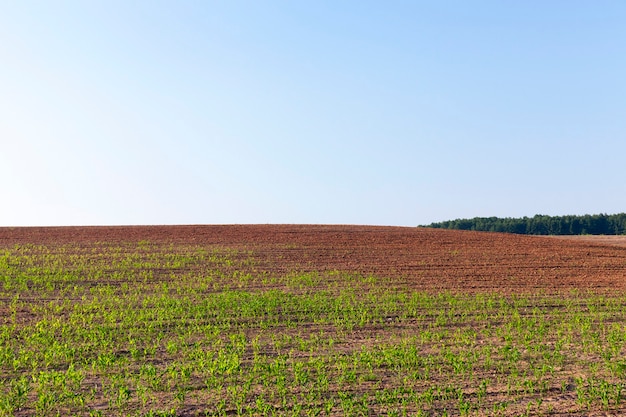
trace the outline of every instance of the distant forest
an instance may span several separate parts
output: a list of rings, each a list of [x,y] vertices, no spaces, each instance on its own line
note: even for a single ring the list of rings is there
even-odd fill
[[[603,214],[576,216],[578,215],[555,216],[541,215],[519,218],[478,217],[470,219],[460,219],[435,223],[425,226],[426,227],[463,230],[502,232],[520,234],[545,235],[580,235],[584,234],[595,235],[619,235],[626,234],[626,213],[609,215]]]

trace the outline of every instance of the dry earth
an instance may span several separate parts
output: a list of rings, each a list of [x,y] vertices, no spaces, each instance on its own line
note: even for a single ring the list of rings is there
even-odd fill
[[[626,237],[591,236],[559,238],[421,228],[337,225],[190,225],[186,226],[38,227],[0,228],[0,248],[19,244],[68,245],[89,246],[102,242],[113,243],[147,241],[155,243],[189,244],[210,247],[224,247],[249,250],[256,261],[256,270],[277,274],[298,271],[320,271],[343,270],[397,278],[405,281],[409,287],[432,291],[445,290],[478,292],[495,290],[505,292],[555,292],[577,289],[605,292],[626,289]]]
[[[619,246],[626,247],[626,235],[577,235],[573,236],[555,236],[553,237],[572,241],[585,242],[594,244],[605,245],[614,245]]]
[[[399,287],[431,292],[447,291],[469,293],[539,294],[554,293],[559,296],[573,292],[614,293],[623,294],[626,289],[626,237],[546,237],[422,228],[333,225],[190,225],[184,226],[53,227],[0,228],[0,251],[19,246],[45,246],[45,253],[68,255],[75,251],[80,258],[101,252],[104,245],[136,252],[140,242],[154,243],[150,250],[184,252],[187,248],[226,249],[227,255],[255,261],[236,263],[237,268],[249,269],[250,276],[278,276],[310,271],[320,272],[345,271],[394,279],[377,281],[393,283]],[[539,398],[545,404],[529,415],[577,415],[619,415],[624,406],[617,404],[610,406],[617,414],[610,414],[607,407],[600,412],[597,400],[592,407],[583,407],[577,397],[576,378],[596,374],[590,370],[593,364],[603,364],[604,358],[580,348],[579,339],[563,348],[567,353],[560,367],[545,377],[548,389],[542,394],[524,392],[522,387],[511,393],[505,382],[497,382],[497,377],[508,378],[506,369],[499,373],[487,366],[475,368],[469,382],[460,374],[449,371],[422,381],[414,382],[416,390],[425,392],[428,385],[445,386],[451,377],[470,399],[477,389],[471,384],[480,380],[492,380],[487,397],[488,404],[512,403],[506,413],[481,414],[477,411],[474,415],[520,415]],[[311,326],[311,335],[324,332],[340,341],[334,349],[346,355],[369,349],[380,340],[390,340],[404,334],[431,333],[421,320],[398,322],[390,321],[368,325],[340,335],[328,324],[301,323],[297,328],[277,327],[267,330],[288,337],[299,336],[303,326]],[[475,322],[470,318],[452,325],[460,327],[440,330],[442,335],[462,335],[468,325],[479,334],[488,326],[505,331],[499,318],[491,323]],[[28,323],[39,318],[29,306],[39,306],[39,294],[20,296],[22,305],[15,320],[26,328]],[[496,361],[502,365],[503,339],[499,336],[493,340],[479,337],[468,345],[480,353],[492,342]],[[208,408],[204,401],[213,397],[200,397],[184,407],[180,406],[176,415],[185,416],[199,415]],[[422,345],[421,357],[439,358],[437,350],[456,339],[446,339]],[[377,369],[381,387],[400,387],[391,370]],[[178,357],[160,347],[154,363],[161,369]],[[553,306],[539,303],[538,308],[521,313],[532,315],[539,311],[548,321],[551,314],[562,314]],[[155,390],[155,400],[159,407],[176,403],[170,392]],[[99,393],[90,405],[109,413],[106,392]],[[193,264],[184,271],[177,276],[202,276],[202,265]],[[85,368],[89,383],[102,384],[102,377],[95,369]],[[0,308],[0,317],[10,318],[9,297]],[[359,384],[358,393],[375,392],[370,383]],[[268,346],[271,340],[258,328],[248,327],[248,331],[261,335]],[[172,271],[154,268],[154,281]],[[33,405],[13,415],[32,415]],[[193,392],[213,395],[214,389],[203,390],[199,388]],[[616,330],[604,323],[593,323],[603,329]],[[521,353],[540,361],[520,345]],[[548,338],[547,353],[557,341]],[[128,350],[119,348],[115,353],[126,357]],[[530,370],[530,358],[519,367]],[[327,394],[332,396],[339,388],[331,388]],[[134,397],[133,407],[139,410],[138,400]],[[331,415],[343,415],[337,407]],[[377,404],[373,410],[383,410],[384,406]],[[174,336],[173,325],[166,334]],[[329,279],[340,274],[324,274]],[[459,358],[466,358],[464,347]],[[232,406],[227,413],[236,414]],[[621,349],[615,358],[623,357]],[[586,383],[580,381],[581,392]],[[521,375],[511,380],[521,381]]]

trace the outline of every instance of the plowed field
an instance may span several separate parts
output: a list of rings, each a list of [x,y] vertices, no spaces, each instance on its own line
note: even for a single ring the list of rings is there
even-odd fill
[[[0,228],[0,416],[9,416],[351,416],[593,416],[626,415],[626,248],[622,237],[540,237],[420,228],[304,225],[235,225],[231,226],[188,226]]]
[[[0,247],[8,248],[16,244],[42,244],[50,247],[68,245],[78,248],[88,248],[101,243],[133,243],[144,241],[160,245],[192,245],[208,248],[230,248],[249,251],[255,260],[255,268],[274,274],[289,273],[296,271],[347,271],[390,277],[404,281],[406,285],[419,290],[491,291],[533,292],[538,291],[558,291],[572,289],[592,289],[596,291],[626,290],[626,245],[622,237],[580,237],[558,238],[420,228],[353,226],[289,225],[239,225],[230,226],[61,227],[55,228],[0,228]]]

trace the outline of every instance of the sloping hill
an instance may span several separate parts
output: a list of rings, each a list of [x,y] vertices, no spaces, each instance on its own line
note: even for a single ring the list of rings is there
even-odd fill
[[[141,242],[148,242],[160,251],[166,251],[171,244],[207,248],[229,248],[244,252],[255,261],[249,268],[250,273],[284,274],[296,271],[313,271],[321,273],[338,270],[393,278],[417,289],[430,290],[483,291],[558,291],[571,288],[592,289],[599,291],[626,289],[626,248],[610,244],[605,240],[571,240],[521,235],[421,228],[335,225],[191,225],[183,226],[56,227],[0,228],[0,248],[10,248],[16,245],[43,245],[50,248],[62,247],[69,253],[80,248],[93,248],[105,244],[127,244],[134,247]]]

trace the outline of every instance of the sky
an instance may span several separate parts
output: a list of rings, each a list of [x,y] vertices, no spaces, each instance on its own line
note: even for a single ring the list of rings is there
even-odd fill
[[[319,224],[359,224],[413,226],[457,218],[613,213],[626,212],[626,2],[620,0],[434,1],[164,1],[154,0],[60,1],[0,0],[0,226],[294,223]]]

